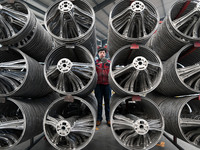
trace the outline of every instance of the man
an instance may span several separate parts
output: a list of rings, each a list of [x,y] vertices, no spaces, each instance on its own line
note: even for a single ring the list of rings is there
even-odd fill
[[[110,125],[110,119],[109,115],[110,109],[109,104],[111,95],[111,91],[108,80],[109,69],[110,65],[110,61],[105,58],[106,54],[106,48],[100,48],[99,47],[98,52],[99,59],[96,60],[96,69],[98,76],[97,87],[96,85],[95,91],[95,95],[97,99],[98,103],[98,112],[96,125],[99,126],[101,124],[102,118],[102,108],[103,100],[104,98],[105,109],[105,113],[107,124],[109,127]]]

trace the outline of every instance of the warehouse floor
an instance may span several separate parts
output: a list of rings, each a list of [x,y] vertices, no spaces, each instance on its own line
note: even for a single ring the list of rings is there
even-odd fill
[[[102,124],[97,128],[94,136],[92,140],[84,149],[85,150],[94,150],[95,147],[95,150],[125,150],[125,148],[124,148],[117,142],[112,134],[110,127],[109,128],[106,124],[106,122],[102,122]],[[54,150],[56,149],[52,147],[45,138],[43,138],[30,150]],[[160,142],[165,142],[165,147],[156,146],[150,150],[178,150],[178,148],[177,148],[164,137],[163,136]],[[199,150],[199,149],[195,147],[180,140],[178,140],[179,145],[180,145],[186,150]],[[30,142],[28,141],[27,141],[12,149],[13,150],[24,150],[29,146]]]

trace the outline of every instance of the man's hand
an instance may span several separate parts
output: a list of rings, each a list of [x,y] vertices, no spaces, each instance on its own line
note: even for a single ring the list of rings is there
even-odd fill
[[[104,56],[101,60],[102,63],[107,63],[107,60]]]

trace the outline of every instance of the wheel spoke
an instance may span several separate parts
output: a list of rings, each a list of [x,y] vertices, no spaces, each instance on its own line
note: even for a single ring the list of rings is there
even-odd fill
[[[198,130],[192,130],[186,133],[185,136],[190,140],[194,135],[198,134],[199,136],[200,132],[200,129],[196,129]]]
[[[129,135],[125,138],[124,137],[124,141],[126,144],[126,146],[128,142],[131,138],[132,140],[138,137],[139,136],[135,131],[134,133]]]
[[[195,91],[196,90],[200,90],[200,77],[196,82],[194,86]]]
[[[131,26],[134,21],[136,13],[132,13],[132,14],[123,32],[123,34],[126,38],[128,36],[129,32]]]
[[[134,133],[134,131],[132,130],[126,130],[122,132],[119,137],[120,140],[124,139],[124,137],[126,137],[130,134]]]
[[[11,9],[7,7],[5,7],[1,5],[3,7],[1,13],[4,13],[16,19],[16,20],[20,20],[25,22],[24,23],[27,21],[28,15],[19,11],[12,9]]]
[[[74,5],[74,9],[76,10],[76,13],[74,13],[82,16],[83,15],[88,18],[92,19],[92,17],[93,19],[92,14],[89,13],[78,7]]]
[[[48,26],[51,22],[54,22],[54,18],[55,19],[60,15],[60,11],[57,9],[53,11],[52,15],[48,18],[47,23]]]
[[[78,36],[79,37],[82,33],[80,28],[76,21],[72,12],[70,12],[68,13],[70,18],[71,18],[71,20],[73,23],[73,30],[72,30],[75,38],[76,37]]]
[[[137,70],[133,71],[133,72],[130,78],[129,77],[129,81],[128,79],[127,82],[125,84],[124,89],[125,89],[132,92],[135,91],[135,87],[134,89],[135,86],[134,85],[136,81],[139,74],[140,70]]]
[[[7,62],[0,63],[0,68],[4,68],[15,69],[25,69],[26,67],[25,62],[26,64],[25,60],[21,59],[18,59],[20,60],[16,60]]]
[[[199,36],[198,32],[200,24],[200,19],[199,17],[195,25],[194,26],[193,30],[193,34],[192,34],[194,38],[198,38]]]
[[[147,120],[147,121],[149,125],[149,130],[159,131],[162,132],[163,131],[161,127],[162,127],[160,120],[159,120],[153,119],[155,120]]]
[[[112,20],[113,22],[121,20],[121,18],[125,18],[123,17],[127,15],[128,12],[128,15],[131,11],[132,12],[130,8],[130,6],[128,7],[121,12],[115,16],[114,15],[114,19],[113,17]]]
[[[151,18],[152,20],[156,22],[157,20],[157,16],[150,11],[147,7],[145,7],[144,12],[145,15],[149,17],[146,18]]]
[[[141,23],[142,25],[141,26],[143,34],[143,36],[146,36],[147,34],[146,30],[145,25],[144,13],[140,13],[141,17]]]
[[[76,121],[75,125],[78,126],[78,125],[82,125],[86,124],[87,126],[87,123],[92,122],[93,122],[93,118],[92,115],[89,115],[83,118],[81,118],[77,120]]]
[[[56,87],[58,90],[66,92],[65,79],[65,74],[64,73],[60,73],[58,77],[58,78],[57,82]]]
[[[200,121],[195,119],[186,118],[182,118],[180,121],[181,127],[199,127],[200,125]]]
[[[59,142],[59,139],[60,137],[58,133],[55,133],[53,137],[52,138],[52,142],[56,144],[56,146]]]
[[[84,86],[80,78],[71,71],[66,74],[68,76],[69,80],[71,83],[73,87],[73,90],[76,91],[83,89]]]
[[[197,83],[200,78],[200,74],[196,74],[191,78],[188,79],[190,80],[185,81],[186,84],[193,88],[194,88],[199,85],[196,85],[199,83]]]
[[[150,61],[148,59],[148,64],[155,67],[159,67],[160,69],[161,65],[159,63]]]
[[[194,17],[193,21],[190,23],[184,31],[183,33],[187,35],[188,35],[192,28],[194,28],[194,26],[198,19],[197,17]]]
[[[194,144],[197,145],[199,144],[200,140],[200,135],[198,135],[198,137],[197,135],[193,141]]]
[[[16,34],[12,26],[1,16],[0,17],[0,22],[2,26],[3,24],[3,26],[6,31],[7,36],[10,37],[15,35]]]
[[[78,134],[84,135],[88,137],[91,136],[92,132],[93,134],[92,127],[74,127],[76,128],[72,128],[71,132],[76,133],[80,133]]]
[[[75,141],[68,136],[66,136],[65,139],[69,142],[69,146],[71,149],[75,149],[76,148],[76,144]]]
[[[194,16],[197,12],[197,10],[195,9],[191,10],[190,12],[183,16],[179,18],[174,20],[173,23],[177,29],[178,28],[179,28],[187,22],[191,20],[192,16]]]
[[[148,70],[147,69],[145,70],[144,71],[146,75],[145,79],[148,87],[149,88],[153,87],[153,86],[150,75]]]
[[[19,85],[19,83],[13,80],[12,80],[9,78],[2,75],[0,75],[0,79],[4,80],[4,82],[8,84],[7,87],[9,84],[12,90],[16,89]]]
[[[58,69],[57,71],[57,67],[55,64],[54,66],[50,66],[47,71],[47,77],[51,77],[54,78],[58,77],[59,73]]]
[[[20,130],[24,130],[24,120],[23,119],[20,119],[16,120],[12,120],[4,122],[0,122],[0,129],[13,129]]]
[[[0,133],[0,137],[4,137],[5,138],[10,139],[13,144],[17,142],[17,137],[10,134],[4,133]]]
[[[9,145],[7,146],[12,146],[13,143],[12,142],[9,138],[5,137],[1,137],[0,135],[0,140],[6,141],[5,142]]]
[[[55,118],[52,117],[48,115],[46,121],[45,119],[45,124],[50,125],[56,129],[57,128],[56,125],[59,121]]]
[[[60,31],[59,35],[62,39],[64,36],[64,30],[63,32],[64,28],[64,12],[61,12],[60,15],[60,21],[59,19],[60,23]]]
[[[126,73],[132,68],[132,64],[130,64],[126,66],[120,66],[118,70],[118,67],[117,69],[113,71],[114,78],[117,78]]]
[[[196,74],[200,72],[200,64],[194,64],[196,65],[186,67],[184,68],[179,68],[178,71],[179,75],[183,81],[186,79],[187,79]]]
[[[122,125],[126,126],[133,127],[133,123],[127,122],[128,121],[117,120],[113,120],[113,124]]]

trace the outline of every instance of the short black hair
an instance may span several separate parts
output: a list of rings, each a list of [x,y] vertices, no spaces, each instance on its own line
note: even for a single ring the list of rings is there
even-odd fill
[[[98,49],[98,53],[101,51],[105,51],[106,54],[107,50],[107,49],[103,47],[101,47]]]

